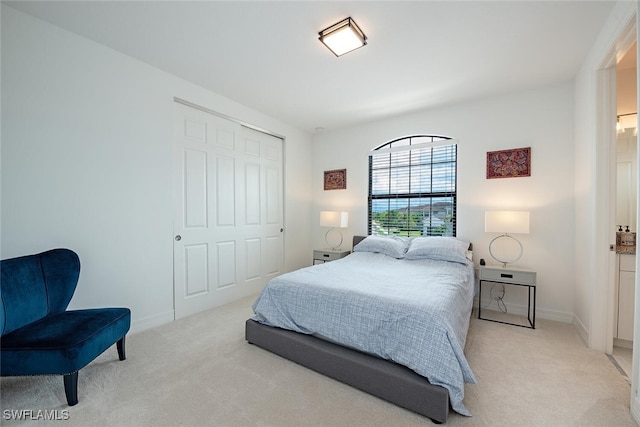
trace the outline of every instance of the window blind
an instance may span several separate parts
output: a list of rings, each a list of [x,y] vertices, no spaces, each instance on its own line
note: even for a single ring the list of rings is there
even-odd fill
[[[433,236],[456,236],[456,218],[457,144],[453,143],[450,138],[437,136],[414,136],[399,139],[385,144],[375,149],[369,157],[369,206],[368,225],[370,234],[390,234],[406,236],[428,235]]]

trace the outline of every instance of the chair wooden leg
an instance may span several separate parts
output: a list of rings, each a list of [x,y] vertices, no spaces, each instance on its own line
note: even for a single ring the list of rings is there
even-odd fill
[[[118,341],[117,342],[117,349],[119,357],[121,361],[126,359],[125,348],[125,336],[124,336]]]
[[[77,390],[78,378],[78,372],[70,373],[63,376],[66,397],[69,406],[75,406],[78,402]]]

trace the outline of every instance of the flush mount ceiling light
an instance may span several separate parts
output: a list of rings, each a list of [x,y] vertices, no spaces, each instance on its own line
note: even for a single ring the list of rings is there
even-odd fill
[[[616,132],[619,135],[624,134],[627,128],[633,129],[633,135],[637,136],[637,113],[627,113],[625,114],[621,114],[617,115]],[[629,116],[636,116],[635,119]]]
[[[367,38],[351,17],[349,17],[319,32],[319,40],[329,48],[337,57],[359,48],[367,44]]]

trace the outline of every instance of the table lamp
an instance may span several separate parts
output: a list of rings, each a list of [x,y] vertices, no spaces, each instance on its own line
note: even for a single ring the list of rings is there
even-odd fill
[[[329,247],[333,250],[337,250],[343,242],[343,236],[339,228],[347,228],[348,224],[348,212],[332,211],[320,211],[320,227],[328,227],[330,228],[325,235],[325,241]],[[329,241],[329,234],[335,230],[339,235],[339,241],[337,245],[332,245]]]
[[[523,248],[521,242],[509,234],[529,234],[529,212],[525,211],[485,211],[485,232],[490,233],[496,232],[501,234],[493,239],[489,245],[489,253],[493,259],[503,264],[503,268],[506,268],[508,263],[512,263],[520,259],[523,253]],[[519,252],[511,259],[504,259],[504,256],[497,257],[494,253],[492,246],[499,239],[511,239],[517,243],[519,247]]]

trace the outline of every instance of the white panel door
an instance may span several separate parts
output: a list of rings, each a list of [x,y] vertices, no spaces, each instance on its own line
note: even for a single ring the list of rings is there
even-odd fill
[[[616,338],[624,340],[633,341],[634,321],[635,281],[636,273],[628,271],[620,271],[619,282],[618,320],[617,325],[617,334]]]
[[[175,196],[174,229],[174,300],[175,318],[179,318],[259,292],[268,280],[282,272],[283,252],[282,140],[244,127],[232,121],[177,103],[174,130],[174,192]]]

